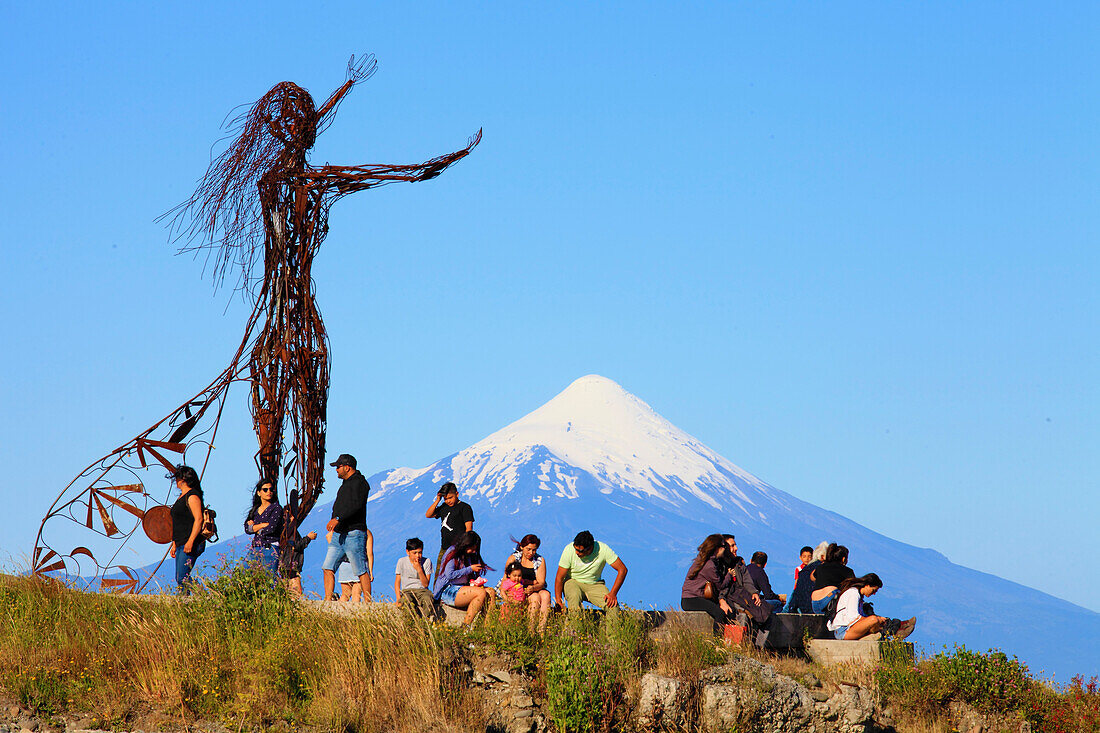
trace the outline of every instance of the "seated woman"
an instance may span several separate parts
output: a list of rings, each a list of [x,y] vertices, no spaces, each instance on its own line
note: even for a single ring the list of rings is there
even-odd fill
[[[552,597],[547,587],[546,578],[546,565],[543,558],[537,551],[541,543],[540,539],[534,534],[528,534],[516,542],[516,549],[505,562],[505,567],[515,560],[520,564],[529,620],[529,628],[533,631],[537,625],[539,634],[544,633],[552,602]]]
[[[277,546],[282,529],[282,508],[279,504],[274,481],[269,479],[261,479],[255,484],[252,506],[246,517],[244,528],[245,532],[253,537],[247,557],[248,562],[262,565],[272,576],[276,576],[280,554]]]
[[[854,573],[847,565],[849,552],[847,547],[831,543],[826,552],[825,561],[810,573],[814,580],[814,589],[811,595],[813,613],[821,614],[843,581],[855,577]]]
[[[722,535],[727,547],[726,552],[718,556],[717,563],[723,581],[720,591],[720,597],[725,600],[730,607],[747,615],[756,626],[755,644],[762,649],[770,632],[774,616],[772,607],[763,601],[760,594],[747,570],[743,558],[737,555],[738,546],[733,535]]]
[[[810,614],[814,613],[812,606],[812,594],[814,590],[814,582],[813,573],[823,562],[829,543],[821,542],[812,552],[811,562],[802,569],[797,578],[794,588],[789,596],[788,603],[785,609],[787,613],[793,613]]]
[[[686,611],[704,611],[712,617],[715,631],[720,631],[725,624],[731,622],[735,614],[726,599],[721,597],[721,591],[727,571],[726,566],[718,561],[729,552],[722,534],[710,534],[697,549],[698,554],[690,566],[682,587],[681,608]]]
[[[839,640],[857,640],[878,632],[891,636],[895,639],[904,639],[914,631],[916,621],[915,617],[904,621],[864,613],[864,600],[877,592],[883,586],[878,574],[870,573],[858,578],[850,578],[841,582],[836,612],[832,619],[827,621],[827,628]]]
[[[484,587],[484,574],[490,567],[485,564],[480,554],[481,538],[476,532],[468,531],[458,536],[454,545],[444,553],[441,570],[435,580],[434,599],[438,602],[466,609],[464,623],[471,624],[478,615],[492,606],[495,598],[493,589]]]

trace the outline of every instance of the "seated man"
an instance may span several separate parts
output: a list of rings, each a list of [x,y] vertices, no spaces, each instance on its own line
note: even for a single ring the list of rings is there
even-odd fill
[[[769,558],[764,551],[758,551],[753,554],[750,564],[745,567],[760,592],[762,599],[771,605],[776,612],[781,611],[787,599],[787,595],[775,593],[770,583],[770,579],[765,569]]]
[[[772,588],[765,569],[768,559],[767,553],[758,550],[753,555],[749,564],[746,569],[753,581],[763,600],[771,606],[775,612],[781,611],[786,601],[786,594],[776,594]]]
[[[609,612],[617,612],[617,593],[624,581],[628,571],[626,566],[612,549],[605,544],[596,542],[589,531],[582,531],[576,535],[572,544],[563,549],[555,580],[555,598],[557,605],[562,606],[563,589],[566,603],[568,609],[580,609],[585,599],[590,603]],[[602,579],[603,567],[608,564],[616,570],[617,575],[610,592]]]

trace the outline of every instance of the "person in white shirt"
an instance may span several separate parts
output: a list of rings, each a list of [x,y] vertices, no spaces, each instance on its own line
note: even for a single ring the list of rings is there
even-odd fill
[[[864,613],[864,599],[874,595],[882,586],[882,581],[874,572],[861,577],[844,580],[839,587],[836,611],[832,618],[827,621],[827,628],[839,640],[858,640],[875,633],[882,632],[896,639],[903,639],[914,631],[916,621],[915,617],[905,621]]]

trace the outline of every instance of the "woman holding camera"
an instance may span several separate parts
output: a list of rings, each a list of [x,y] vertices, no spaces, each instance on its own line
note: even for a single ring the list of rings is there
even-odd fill
[[[720,630],[723,625],[730,622],[735,614],[732,608],[725,599],[721,597],[721,590],[727,571],[725,564],[721,562],[726,556],[728,549],[722,534],[712,534],[707,536],[701,545],[697,548],[698,554],[690,566],[682,587],[681,608],[686,611],[704,611],[712,616],[716,630]]]

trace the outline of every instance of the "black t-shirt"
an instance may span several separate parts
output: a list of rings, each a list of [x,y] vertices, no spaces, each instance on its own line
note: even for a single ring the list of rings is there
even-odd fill
[[[432,516],[441,519],[441,547],[445,549],[451,547],[459,535],[466,531],[466,522],[474,522],[474,516],[470,505],[462,501],[457,501],[454,506],[449,506],[445,503],[439,503]]]
[[[843,580],[855,577],[854,571],[849,568],[843,563],[831,562],[824,562],[814,572],[815,591],[830,586],[839,586]]]
[[[203,495],[201,491],[189,490],[179,497],[169,510],[172,521],[172,536],[173,544],[179,548],[185,546],[194,527],[194,517],[187,503],[189,497],[193,494],[197,496],[202,503]],[[196,550],[201,538],[201,533],[197,538],[192,550]]]

